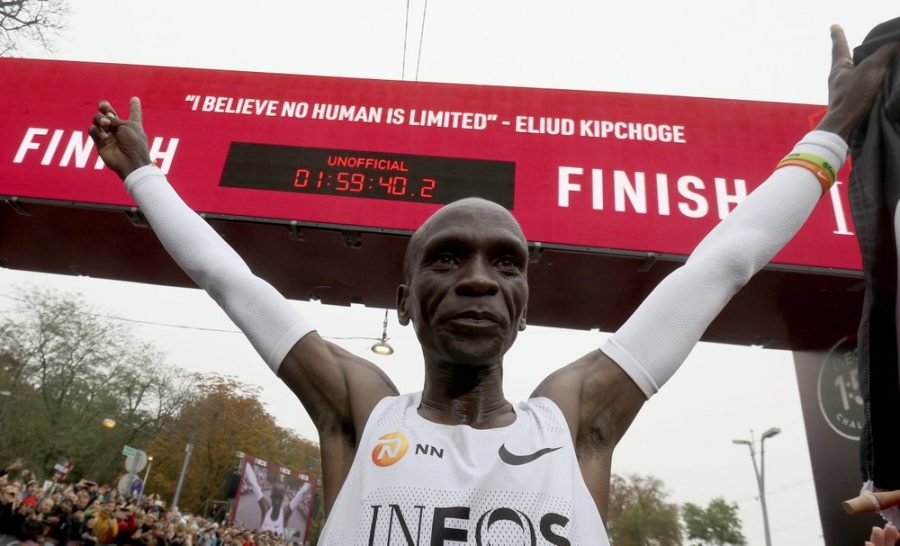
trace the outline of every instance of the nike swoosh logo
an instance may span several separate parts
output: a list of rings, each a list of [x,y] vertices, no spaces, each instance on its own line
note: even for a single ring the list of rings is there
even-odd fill
[[[507,464],[512,465],[523,465],[531,462],[547,454],[560,449],[562,446],[554,448],[543,448],[531,454],[525,455],[516,455],[511,453],[505,448],[505,444],[502,444],[498,453],[501,460]]]

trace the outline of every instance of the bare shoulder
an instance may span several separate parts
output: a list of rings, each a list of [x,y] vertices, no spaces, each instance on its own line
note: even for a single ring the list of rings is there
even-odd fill
[[[388,376],[379,368],[372,363],[351,353],[345,349],[320,337],[317,332],[311,332],[296,343],[284,360],[278,375],[296,395],[309,413],[322,436],[332,432],[361,434],[369,415],[379,401],[387,396],[396,395],[398,391]]]
[[[641,391],[626,373],[612,360],[600,350],[595,350],[554,372],[543,381],[534,392],[534,396],[548,397],[558,405],[568,423],[576,448],[580,452],[586,449],[593,451],[604,449],[611,451],[635,417],[645,400]]]
[[[615,447],[642,406],[645,399],[641,391],[621,368],[599,349],[561,368],[547,377],[535,391],[534,396],[548,397],[560,408],[569,426],[583,479],[602,516],[606,520],[608,508],[612,458]]]

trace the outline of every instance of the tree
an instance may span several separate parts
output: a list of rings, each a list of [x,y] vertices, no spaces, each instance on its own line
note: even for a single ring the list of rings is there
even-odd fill
[[[747,542],[742,533],[742,526],[737,514],[738,508],[736,503],[727,503],[724,498],[719,497],[711,500],[706,509],[691,503],[685,503],[682,510],[682,515],[689,540],[697,540],[704,544],[713,544],[718,546],[729,545],[741,546]]]
[[[279,426],[259,400],[259,389],[242,384],[233,378],[216,375],[189,375],[177,367],[166,363],[164,355],[151,345],[136,338],[127,328],[92,308],[81,296],[43,290],[18,290],[16,309],[0,319],[0,392],[0,452],[0,464],[19,458],[40,477],[48,476],[58,457],[76,461],[71,479],[85,478],[111,483],[124,472],[122,445],[138,447],[155,457],[146,493],[158,493],[171,500],[181,471],[185,445],[192,440],[194,448],[179,506],[194,513],[204,512],[210,501],[225,501],[225,485],[235,466],[237,450],[316,477],[322,475],[318,446]],[[106,417],[120,423],[111,430],[100,425]],[[322,513],[314,519],[314,530],[322,524]]]
[[[667,502],[668,495],[661,480],[652,476],[643,476],[635,474],[625,478],[614,474],[611,480],[608,529],[610,540],[613,546],[671,546],[680,545],[682,532],[677,504]]]
[[[149,493],[159,493],[168,499],[174,494],[183,461],[185,447],[189,441],[194,445],[185,485],[178,506],[196,513],[203,512],[208,503],[215,500],[225,500],[224,489],[229,475],[235,470],[238,451],[314,476],[321,476],[318,446],[279,426],[258,399],[258,388],[246,386],[233,378],[210,374],[198,378],[193,397],[153,440],[151,450],[154,456],[154,479],[150,480]]]
[[[19,40],[33,42],[45,49],[50,49],[52,38],[63,26],[68,11],[67,0],[0,0],[0,56],[15,52],[21,48]]]
[[[16,309],[0,321],[0,390],[10,393],[0,399],[0,461],[22,457],[39,475],[46,475],[59,457],[76,461],[75,474],[102,480],[112,480],[120,459],[121,445],[140,440],[141,433],[152,436],[164,421],[177,413],[191,385],[180,370],[164,363],[163,355],[151,346],[135,338],[128,329],[96,312],[80,296],[36,289],[18,291]],[[106,417],[123,424],[112,430],[102,427],[101,423]]]

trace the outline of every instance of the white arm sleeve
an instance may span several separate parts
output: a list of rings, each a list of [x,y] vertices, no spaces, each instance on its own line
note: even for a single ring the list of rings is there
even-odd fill
[[[256,500],[259,501],[263,498],[263,493],[258,483],[257,477],[250,464],[246,464],[244,468],[244,479],[250,486]]]
[[[134,170],[125,180],[126,188],[138,204],[164,247],[179,266],[222,307],[226,313],[247,336],[253,346],[273,371],[277,371],[284,358],[298,340],[314,329],[271,285],[253,274],[245,263],[212,228],[183,202],[157,167],[151,165]]]
[[[789,241],[804,223],[822,194],[821,186],[813,174],[802,167],[788,166],[777,170],[704,238],[684,265],[667,276],[614,335],[601,347],[602,351],[620,366],[649,398],[674,374],[710,324],[737,291]],[[813,130],[793,150],[815,154],[830,162],[838,171],[847,153],[847,144],[836,134]]]
[[[291,500],[289,506],[292,511],[296,511],[299,505],[312,487],[311,483],[304,483]]]

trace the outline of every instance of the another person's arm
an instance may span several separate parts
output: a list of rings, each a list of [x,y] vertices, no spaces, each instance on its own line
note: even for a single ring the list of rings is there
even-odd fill
[[[888,523],[883,528],[873,527],[869,541],[864,542],[866,546],[894,546],[900,539],[900,533],[894,525]]]

